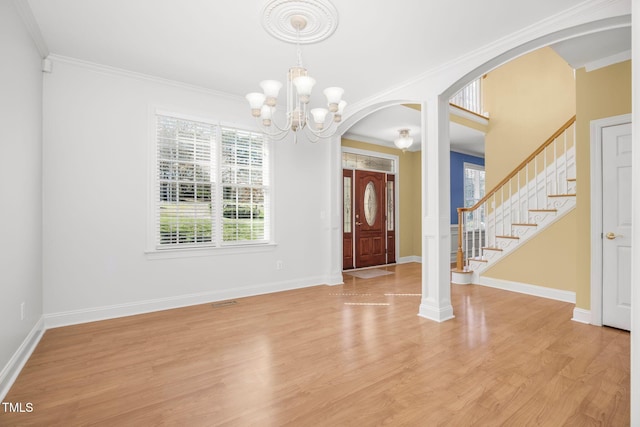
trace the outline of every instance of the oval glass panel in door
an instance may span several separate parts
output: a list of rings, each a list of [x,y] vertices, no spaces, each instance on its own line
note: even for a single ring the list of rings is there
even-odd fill
[[[378,203],[377,198],[375,187],[373,181],[369,181],[365,188],[364,195],[364,212],[366,221],[369,226],[373,226],[375,222],[377,214],[378,207]]]

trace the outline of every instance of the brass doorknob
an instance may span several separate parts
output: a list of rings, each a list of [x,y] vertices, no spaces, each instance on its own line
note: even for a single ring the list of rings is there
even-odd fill
[[[617,237],[623,237],[620,235],[616,235],[616,234],[612,232],[608,232],[606,235],[606,238],[610,240],[612,240],[616,238]]]
[[[357,220],[355,224],[358,226],[362,225],[362,223],[361,222],[357,222]]]

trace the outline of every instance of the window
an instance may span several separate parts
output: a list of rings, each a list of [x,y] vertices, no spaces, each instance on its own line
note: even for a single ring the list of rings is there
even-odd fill
[[[395,164],[393,159],[373,156],[369,155],[343,151],[342,156],[342,166],[346,169],[353,169],[370,170],[386,172],[395,172]]]
[[[268,243],[270,239],[269,204],[269,169],[267,145],[262,134],[221,126],[217,124],[157,114],[157,138],[156,245],[157,249],[192,247],[217,247],[234,244],[257,244]]]
[[[483,166],[464,162],[464,207],[473,207],[485,194],[485,171]],[[467,217],[465,222],[475,228],[484,228],[484,212],[475,216],[477,224],[472,224],[473,216],[471,212],[466,212]]]

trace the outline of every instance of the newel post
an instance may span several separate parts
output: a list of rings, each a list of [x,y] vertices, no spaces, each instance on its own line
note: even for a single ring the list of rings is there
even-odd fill
[[[464,263],[464,254],[462,246],[463,238],[463,213],[462,208],[457,208],[458,216],[458,244],[456,260],[456,269],[459,271],[463,271]]]

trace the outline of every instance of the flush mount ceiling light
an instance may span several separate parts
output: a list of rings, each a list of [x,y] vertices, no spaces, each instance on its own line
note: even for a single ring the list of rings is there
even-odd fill
[[[410,130],[408,129],[401,129],[397,132],[399,132],[399,137],[394,140],[394,143],[396,147],[403,150],[404,151],[411,146],[413,142],[413,138],[409,135]]]
[[[327,0],[271,0],[265,6],[263,12],[263,26],[267,32],[279,40],[296,44],[297,64],[288,70],[286,85],[286,109],[282,123],[278,124],[276,119],[278,99],[278,95],[283,84],[276,80],[264,80],[259,83],[263,92],[254,92],[246,95],[252,114],[258,121],[259,126],[266,135],[277,140],[284,139],[292,130],[296,141],[298,132],[305,131],[310,141],[316,142],[321,138],[329,137],[335,133],[337,123],[341,121],[346,102],[342,98],[344,91],[341,87],[328,87],[323,92],[327,101],[327,108],[309,108],[315,80],[303,66],[300,45],[319,42],[332,35],[337,27],[338,20],[336,8]]]

